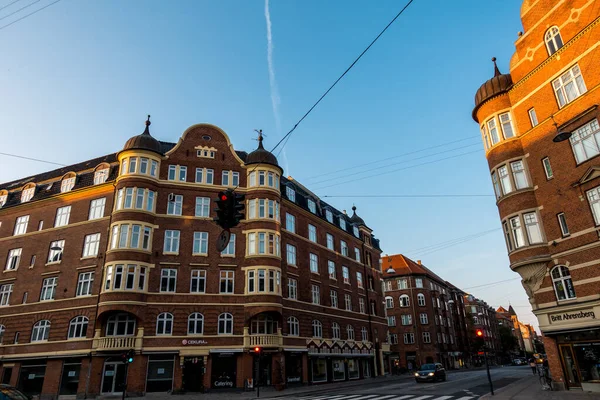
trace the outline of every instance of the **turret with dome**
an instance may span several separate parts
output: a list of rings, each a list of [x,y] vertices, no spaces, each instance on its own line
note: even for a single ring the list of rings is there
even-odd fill
[[[145,123],[145,129],[143,133],[132,137],[126,142],[122,150],[122,151],[133,150],[142,150],[149,151],[161,154],[161,147],[160,142],[151,135],[149,131],[149,127],[151,124],[150,119],[150,115],[148,115],[148,118]]]

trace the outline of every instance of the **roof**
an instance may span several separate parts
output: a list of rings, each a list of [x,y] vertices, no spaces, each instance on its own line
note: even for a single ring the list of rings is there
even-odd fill
[[[247,165],[254,164],[268,164],[273,165],[279,167],[279,165],[276,156],[264,148],[262,142],[263,138],[262,134],[259,134],[258,140],[259,144],[257,149],[247,155],[245,162]]]
[[[385,277],[390,277],[406,275],[425,275],[436,280],[441,284],[445,284],[447,282],[422,264],[420,264],[401,254],[396,255],[382,256],[383,263],[382,264],[382,269]],[[394,274],[387,274],[386,271],[391,265],[395,272]]]
[[[491,98],[506,92],[512,87],[513,83],[512,78],[510,74],[501,74],[496,64],[496,59],[495,57],[491,59],[494,63],[494,76],[483,84],[480,87],[477,91],[475,97],[475,106],[472,113],[473,119],[477,122],[479,122],[477,118],[477,111],[482,104]]]
[[[123,148],[123,151],[128,150],[144,150],[153,152],[161,154],[161,145],[159,141],[152,136],[149,131],[149,127],[151,124],[150,119],[150,115],[148,115],[148,119],[145,124],[145,129],[143,133],[132,137],[128,139]]]

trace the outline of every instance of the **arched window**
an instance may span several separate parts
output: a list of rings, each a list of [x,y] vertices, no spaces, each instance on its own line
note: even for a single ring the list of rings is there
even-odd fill
[[[354,329],[351,325],[347,325],[347,334],[348,340],[354,340],[355,338]]]
[[[299,322],[297,318],[292,316],[290,316],[287,321],[288,323],[288,328],[289,336],[299,336]]]
[[[4,204],[6,204],[8,197],[8,192],[5,190],[0,190],[0,208],[4,206]]]
[[[87,317],[83,316],[79,316],[74,318],[70,321],[68,333],[68,339],[77,338],[85,338],[86,336],[89,321]]]
[[[218,320],[218,334],[220,335],[224,335],[228,334],[229,335],[233,334],[233,316],[229,313],[223,313],[219,315]]]
[[[399,302],[401,307],[409,307],[410,305],[410,300],[408,295],[401,295],[399,298]]]
[[[106,336],[130,336],[134,335],[136,324],[136,320],[134,316],[130,314],[121,313],[110,316],[107,321],[106,330]]]
[[[417,301],[419,306],[425,306],[425,296],[421,293],[420,292],[417,296]]]
[[[95,168],[96,169],[94,173],[94,184],[100,184],[105,183],[109,175],[109,168],[108,164],[102,164]]]
[[[31,338],[31,342],[45,341],[48,340],[50,328],[51,324],[49,320],[42,320],[35,323],[33,327]]]
[[[313,337],[318,338],[322,338],[322,324],[321,322],[317,320],[313,320],[312,323],[313,333]]]
[[[157,319],[156,334],[159,335],[171,335],[173,327],[173,315],[169,313],[162,313],[158,315]]]
[[[576,296],[574,288],[568,268],[564,266],[557,266],[552,269],[551,273],[553,284],[555,290],[556,296],[558,300],[566,300],[576,298]]]
[[[362,327],[361,330],[361,337],[363,342],[366,341],[368,341],[368,334],[367,329],[366,327]]]
[[[21,203],[23,203],[27,202],[31,200],[35,193],[36,186],[35,183],[27,183],[22,190],[21,197]]]
[[[191,314],[190,314],[188,318],[188,335],[199,335],[203,334],[203,327],[204,319],[203,314],[196,312]]]
[[[1,324],[0,325],[0,346],[3,342],[3,337],[5,333],[5,326]]]
[[[386,306],[387,309],[390,309],[394,307],[394,301],[392,297],[389,296],[385,298]]]
[[[340,326],[338,323],[334,322],[332,324],[332,338],[335,339],[341,339],[341,331]]]
[[[72,172],[68,172],[70,173],[65,174],[61,181],[61,193],[64,193],[72,190],[75,184],[76,175]]]
[[[553,54],[563,46],[563,42],[558,28],[559,27],[553,26],[546,31],[544,38],[546,45],[549,56]]]

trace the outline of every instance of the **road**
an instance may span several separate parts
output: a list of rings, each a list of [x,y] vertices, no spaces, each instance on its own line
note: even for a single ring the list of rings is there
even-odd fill
[[[397,382],[385,382],[369,383],[349,389],[328,390],[325,386],[322,391],[305,395],[289,396],[284,398],[292,400],[474,400],[489,392],[489,385],[485,370],[449,372],[446,382],[426,383],[416,383],[413,379]],[[490,370],[495,389],[503,387],[531,374],[531,370],[527,368],[510,366],[511,367],[497,367]]]

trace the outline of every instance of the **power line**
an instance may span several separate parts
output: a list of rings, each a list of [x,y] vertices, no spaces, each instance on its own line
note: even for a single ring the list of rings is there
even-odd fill
[[[505,280],[498,281],[480,285],[464,288],[462,289],[464,290],[478,288],[496,285],[497,284],[505,283],[507,282],[517,280],[522,278],[518,277],[517,278],[513,278]]]
[[[403,13],[411,4],[415,0],[409,0],[408,2],[396,15],[376,37],[351,64],[330,87],[326,91],[317,101],[302,117],[294,126],[275,146],[271,152],[272,152],[293,133],[298,126],[312,111],[338,83],[354,66],[362,57],[373,45],[387,30]],[[282,146],[277,155],[281,152],[285,145]]]
[[[35,1],[13,12],[7,15],[0,18],[0,20],[6,19],[7,18],[29,7],[41,1],[42,0],[35,0]]]
[[[0,152],[0,156],[1,155],[12,157],[29,160],[45,163],[57,165],[62,166],[68,166],[65,164],[54,162],[40,159],[29,157],[22,156],[8,153]]]
[[[499,228],[492,231],[479,235],[468,238],[466,238],[462,240],[442,246],[428,250],[419,252],[417,254],[422,257],[423,256],[452,247],[469,241],[474,240],[489,234],[496,231],[500,230],[500,228]]]
[[[483,234],[498,230],[500,228],[494,228],[496,229],[492,229],[480,232],[475,233],[465,236],[448,240],[446,241],[422,247],[409,250],[407,253],[415,252],[425,250],[429,248],[436,247],[440,245],[447,244],[455,241],[460,240],[474,236]]]
[[[0,7],[0,11],[20,1],[22,0],[14,0],[14,1],[2,7]]]
[[[435,198],[458,197],[494,197],[494,195],[488,194],[431,194],[429,195],[329,195],[319,196],[322,198]]]
[[[10,26],[39,12],[57,3],[62,0],[55,0],[54,2],[47,4],[47,5],[21,17],[10,23],[2,26],[0,26],[0,30],[1,30]]]

